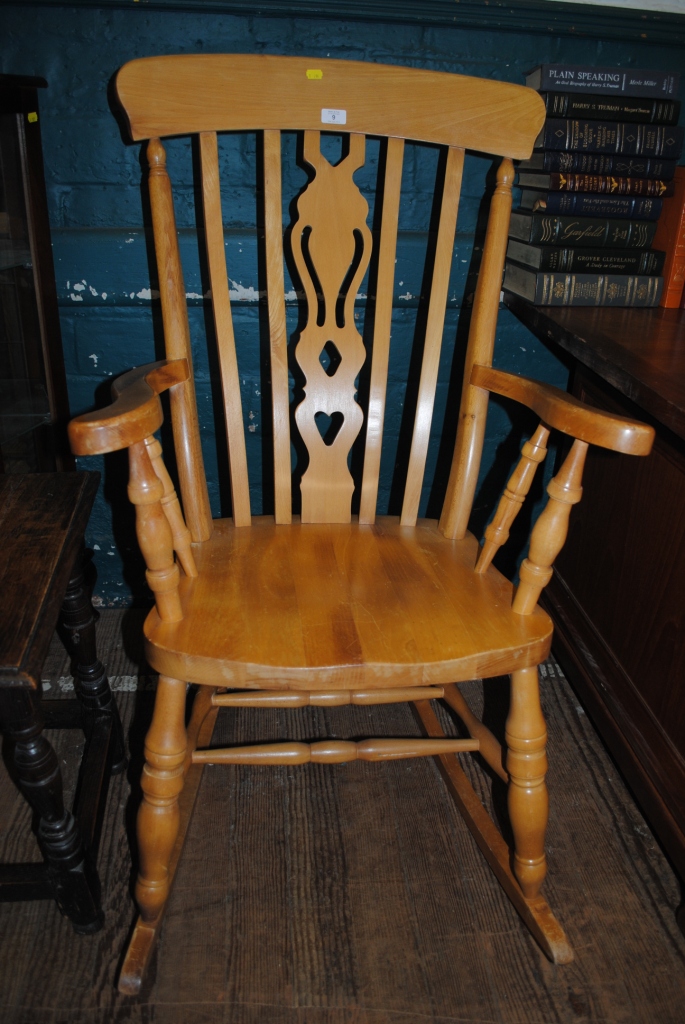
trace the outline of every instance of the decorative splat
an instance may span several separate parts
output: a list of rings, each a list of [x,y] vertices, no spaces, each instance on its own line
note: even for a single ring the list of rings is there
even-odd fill
[[[303,157],[316,174],[298,200],[298,219],[292,231],[292,252],[307,300],[308,318],[296,349],[296,360],[306,376],[305,397],[295,411],[296,422],[309,454],[309,463],[301,482],[302,522],[350,522],[354,483],[348,467],[348,454],[363,424],[363,414],[355,399],[355,381],[365,359],[365,348],[354,322],[354,299],[371,257],[371,233],[367,225],[368,205],[353,180],[353,173],[364,164],[365,136],[356,134],[349,135],[349,154],[333,167],[320,152],[320,132],[306,131]]]

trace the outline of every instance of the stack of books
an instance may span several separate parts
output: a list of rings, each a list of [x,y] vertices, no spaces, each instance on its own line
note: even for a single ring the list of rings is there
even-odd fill
[[[665,197],[673,196],[673,181],[685,131],[676,124],[681,110],[677,95],[680,76],[673,73],[564,65],[541,65],[526,76],[526,84],[539,90],[549,112],[531,159],[518,164],[519,208],[512,215],[503,287],[538,305],[658,306],[663,291],[665,251],[651,248]]]

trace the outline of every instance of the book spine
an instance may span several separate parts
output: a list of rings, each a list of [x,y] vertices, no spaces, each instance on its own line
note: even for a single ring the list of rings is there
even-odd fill
[[[549,118],[545,123],[534,147],[538,149],[581,151],[660,157],[675,159],[679,157],[682,146],[684,132],[682,127],[631,124],[626,122],[602,121],[590,121],[574,119],[555,119]]]
[[[542,93],[548,116],[556,118],[588,118],[596,120],[612,120],[638,123],[672,125],[677,124],[680,112],[680,103],[676,100],[585,95],[559,92]]]
[[[601,249],[591,250],[568,247],[541,247],[539,270],[549,272],[602,273],[650,275],[660,275],[664,265],[665,253],[651,250],[631,252],[610,251]]]
[[[637,275],[588,274],[572,274],[538,273],[536,279],[534,305],[576,306],[595,306],[652,307],[658,305],[664,279],[660,277]]]
[[[563,244],[577,246],[592,246],[622,248],[647,248],[651,245],[656,227],[655,222],[606,219],[559,217],[541,215],[531,217],[531,224],[529,242],[543,244]]]
[[[674,196],[664,200],[663,212],[656,229],[655,240],[659,239],[658,246],[666,251],[666,257],[663,273],[664,279],[664,287],[660,305],[666,308],[679,308],[684,293],[685,279],[685,167],[678,167],[676,171]]]
[[[618,175],[628,177],[658,179],[669,181],[673,178],[676,166],[675,160],[663,160],[656,158],[624,157],[619,155],[554,151],[546,150],[544,154],[543,164],[540,170],[549,173],[562,172],[604,175]],[[527,169],[525,162],[518,166],[521,171]]]
[[[551,174],[549,189],[555,191],[578,192],[589,192],[613,195],[646,196],[659,198],[672,194],[673,190],[672,182],[656,179],[625,177],[615,177],[611,175],[577,174],[565,174],[560,172]]]
[[[660,71],[633,69],[595,67],[583,65],[556,65],[542,64],[526,77],[526,84],[543,91],[566,91],[571,90],[583,93],[607,93],[627,96],[654,97],[671,97],[677,95],[680,74]]]
[[[549,214],[627,218],[638,220],[657,220],[661,212],[663,200],[646,197],[614,196],[595,195],[591,193],[546,192],[525,194],[528,190],[523,190],[522,203],[525,208],[544,211]]]

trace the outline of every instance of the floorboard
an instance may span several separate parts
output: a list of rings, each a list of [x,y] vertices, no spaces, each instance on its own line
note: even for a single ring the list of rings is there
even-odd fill
[[[683,1024],[685,999],[685,941],[673,917],[680,898],[679,883],[577,699],[553,660],[545,665],[541,696],[549,728],[551,816],[548,837],[550,870],[544,894],[566,929],[577,956],[574,964],[556,968],[543,957],[505,897],[447,795],[433,761],[270,768],[207,767],[154,963],[140,998],[118,996],[114,987],[126,937],[133,923],[133,836],[143,740],[152,710],[154,678],[144,662],[140,640],[141,613],[103,610],[98,627],[99,653],[109,670],[133,752],[129,772],[112,780],[98,863],[105,892],[106,925],[98,936],[78,937],[50,901],[0,905],[0,1021],[4,1024],[429,1024]],[[214,742],[417,734],[417,726],[409,707],[221,711]],[[0,764],[0,859],[39,858],[28,814]],[[507,681],[494,679],[485,689],[476,681],[462,687],[470,704],[501,735],[507,706]],[[477,759],[465,754],[461,760],[475,788],[506,833],[506,787]],[[69,661],[55,639],[43,672],[47,697],[72,696]],[[82,740],[75,730],[49,734],[58,751],[69,798],[73,792]],[[444,707],[439,713],[446,731],[457,735],[457,720]]]

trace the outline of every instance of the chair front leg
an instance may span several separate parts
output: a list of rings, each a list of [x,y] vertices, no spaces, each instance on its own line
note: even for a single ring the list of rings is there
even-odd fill
[[[547,731],[540,705],[538,674],[537,668],[527,668],[511,673],[511,703],[506,725],[507,767],[510,778],[508,797],[508,805],[515,846],[514,871],[525,897],[531,901],[537,896],[546,874],[546,863],[544,844],[548,813],[548,796],[545,780],[547,765],[546,749]]]
[[[159,915],[169,894],[169,866],[180,823],[178,800],[184,784],[184,762],[186,757],[187,737],[185,723],[186,682],[160,675],[157,690],[153,719],[145,743],[145,764],[141,781],[144,796],[138,813],[137,828],[140,862],[140,868],[136,889],[136,897],[143,922],[153,923]]]

